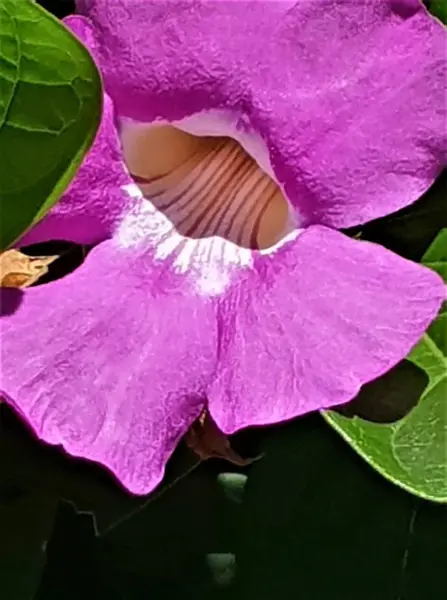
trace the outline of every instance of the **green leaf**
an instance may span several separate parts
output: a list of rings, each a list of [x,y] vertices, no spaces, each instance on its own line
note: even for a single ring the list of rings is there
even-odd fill
[[[46,547],[51,535],[58,501],[54,498],[40,495],[22,495],[16,492],[6,494],[0,487],[0,591],[2,598],[9,600],[25,600],[33,598],[41,579],[42,572],[46,562]]]
[[[30,0],[2,0],[0,7],[0,180],[0,209],[2,224],[0,231],[0,250],[8,247],[21,236],[24,231],[41,218],[59,198],[71,180],[94,139],[100,120],[102,109],[102,93],[100,76],[87,50],[59,21]]]
[[[443,228],[438,234],[436,238],[424,255],[422,263],[439,273],[444,279],[447,279],[446,271],[447,267],[447,228]]]
[[[447,502],[447,412],[446,407],[447,387],[447,304],[445,302],[440,313],[423,338],[407,358],[424,371],[428,377],[428,383],[416,407],[402,419],[392,424],[380,424],[369,422],[358,417],[348,418],[338,413],[330,411],[323,413],[325,419],[359,454],[385,477],[407,490],[424,498],[439,502]],[[423,262],[441,274],[445,274],[447,262],[447,229],[443,229],[424,256]],[[403,385],[401,393],[406,394],[406,389]]]
[[[430,0],[429,8],[431,13],[440,19],[443,23],[447,24],[447,0]]]

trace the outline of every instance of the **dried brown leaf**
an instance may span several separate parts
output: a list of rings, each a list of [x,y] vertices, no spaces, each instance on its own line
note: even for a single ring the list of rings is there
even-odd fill
[[[185,437],[185,441],[188,447],[199,456],[202,461],[211,458],[218,458],[226,460],[240,467],[246,466],[262,457],[249,458],[249,459],[241,457],[235,450],[233,450],[227,436],[219,429],[207,411],[205,410],[196,422],[189,429]]]
[[[17,288],[23,288],[28,287],[37,282],[39,278],[48,273],[48,266],[56,260],[59,256],[40,256],[36,257],[28,256],[15,249],[12,249],[0,254],[0,287]]]

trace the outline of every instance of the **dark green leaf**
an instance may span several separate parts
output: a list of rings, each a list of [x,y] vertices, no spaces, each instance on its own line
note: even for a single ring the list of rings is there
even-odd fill
[[[59,514],[55,535],[48,547],[48,564],[37,600],[75,600],[93,597],[97,600],[227,600],[297,600],[436,600],[442,597],[445,584],[445,558],[447,551],[447,521],[444,508],[412,496],[385,481],[349,449],[317,414],[265,432],[260,449],[265,456],[247,469],[248,477],[244,492],[233,501],[222,489],[222,480],[243,487],[246,478],[237,473],[217,472],[218,463],[205,464],[130,519],[97,538],[86,517],[65,509]]]
[[[88,52],[72,34],[55,18],[30,0],[2,0],[0,7],[0,153],[2,158],[0,168],[0,206],[2,225],[0,232],[0,250],[8,247],[33,223],[40,219],[58,199],[74,175],[93,140],[99,123],[102,107],[101,81],[97,70]]]
[[[447,304],[444,305],[438,317],[421,341],[414,349],[408,358],[417,366],[425,371],[428,377],[428,383],[416,407],[403,419],[388,425],[372,423],[356,417],[351,419],[332,411],[324,413],[325,418],[358,453],[388,479],[419,496],[440,502],[447,502],[447,413],[446,409],[447,387]],[[441,273],[445,273],[447,257],[447,229],[443,229],[424,256],[424,263]],[[406,387],[402,387],[402,391],[406,392]]]
[[[75,0],[37,0],[38,4],[39,4],[47,10],[59,18],[63,18],[70,14],[76,13]]]
[[[416,498],[393,486],[369,468],[324,425],[316,414],[280,428],[270,434],[263,447],[264,459],[251,466],[243,502],[236,554],[238,582],[236,598],[294,600],[301,598],[308,600],[435,600],[443,595],[445,584],[444,558],[447,553],[447,521],[444,508]]]
[[[74,508],[67,503],[61,502],[56,518],[53,535],[47,547],[47,563],[38,592],[32,600],[78,600],[82,598],[100,600],[125,600],[127,596],[115,595],[113,589],[109,586],[107,574],[101,572],[94,556],[96,539],[91,518],[87,515],[76,515]]]
[[[231,549],[236,533],[238,504],[229,501],[216,480],[216,473],[212,465],[206,464],[150,504],[142,511],[99,537],[95,537],[93,529],[84,516],[65,510],[60,513],[55,534],[48,547],[48,565],[41,588],[36,600],[75,600],[94,597],[98,600],[172,600],[176,599],[219,600],[223,592],[231,583],[234,576],[235,558]]]
[[[445,171],[425,194],[412,205],[385,217],[347,231],[351,235],[360,235],[361,239],[371,241],[384,246],[400,255],[415,261],[419,261],[435,238],[441,228],[447,227],[446,193],[447,179],[447,171]]]
[[[16,491],[9,489],[7,494],[0,481],[0,593],[2,598],[9,600],[32,600],[39,585],[42,573],[46,560],[46,546],[52,532],[54,518],[56,514],[57,502],[55,498],[39,495],[23,495]]]
[[[336,411],[342,415],[352,417],[356,416],[366,420],[381,423],[391,423],[406,416],[417,404],[428,382],[428,377],[425,371],[408,360],[403,360],[391,370],[379,378],[363,386],[355,399]]]
[[[431,13],[440,19],[443,23],[447,24],[447,0],[430,0],[429,7]]]
[[[245,487],[247,480],[247,476],[240,473],[224,472],[219,474],[218,479],[219,484],[221,485],[227,497],[231,500],[237,502],[242,502]]]
[[[98,534],[111,529],[138,513],[157,496],[168,489],[194,469],[199,463],[198,458],[183,447],[179,448],[170,462],[162,486],[152,495],[141,497],[131,496],[101,467],[93,463],[72,458],[57,448],[41,444],[33,438],[18,419],[5,404],[0,404],[1,433],[0,438],[0,482],[7,488],[12,488],[34,493],[39,490],[71,502],[79,511],[93,514]]]

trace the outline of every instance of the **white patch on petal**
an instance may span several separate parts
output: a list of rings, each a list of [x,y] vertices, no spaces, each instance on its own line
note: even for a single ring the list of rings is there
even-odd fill
[[[172,234],[161,241],[159,243],[156,247],[155,258],[159,260],[165,260],[174,253],[184,240],[182,236],[176,232],[174,228],[172,228]],[[181,270],[180,270],[182,272],[186,272]]]
[[[284,231],[284,237],[272,246],[258,250],[242,248],[232,242],[216,236],[197,239],[185,237],[178,232],[172,222],[145,197],[137,184],[130,184],[123,187],[124,191],[136,201],[134,211],[126,215],[118,229],[116,238],[120,247],[132,247],[140,243],[151,244],[154,249],[154,260],[161,261],[170,260],[174,270],[191,278],[198,293],[209,296],[218,296],[225,292],[235,272],[242,268],[250,268],[257,255],[271,255],[285,244],[293,240],[300,234],[299,223],[299,214],[290,206],[289,219]],[[229,136],[237,140],[241,145],[257,162],[261,169],[281,186],[276,179],[270,162],[268,150],[263,140],[253,129],[248,119],[229,114],[225,111],[205,111],[172,123],[180,129],[198,136]],[[121,120],[120,124],[122,131],[140,127],[144,124],[126,118]],[[160,119],[157,124],[168,123]]]
[[[200,239],[188,238],[179,234],[172,224],[162,212],[158,211],[152,203],[144,197],[139,187],[135,184],[129,184],[123,187],[123,191],[136,200],[135,208],[126,215],[118,228],[114,238],[120,247],[127,248],[136,246],[144,242],[151,245],[154,249],[154,259],[161,261],[171,259],[174,270],[180,273],[191,276],[198,293],[209,296],[214,296],[222,294],[230,283],[233,272],[241,268],[248,268],[252,266],[254,251],[240,247],[231,242],[216,236]]]
[[[115,238],[121,247],[131,247],[136,245],[140,242],[151,238],[156,246],[166,238],[170,237],[174,231],[173,225],[161,212],[156,210],[152,203],[146,200],[137,184],[127,184],[121,189],[131,197],[136,200],[134,208],[126,214],[118,228]]]

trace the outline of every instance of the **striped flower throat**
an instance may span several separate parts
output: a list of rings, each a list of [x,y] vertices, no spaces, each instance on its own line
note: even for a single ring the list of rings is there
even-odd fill
[[[131,175],[147,199],[168,218],[179,234],[188,238],[199,239],[218,236],[243,248],[256,249],[265,249],[274,245],[284,237],[289,227],[289,205],[278,185],[265,173],[238,142],[228,137],[203,137],[195,136],[168,125],[142,126],[132,130],[131,134],[124,132],[122,138],[124,157]]]

